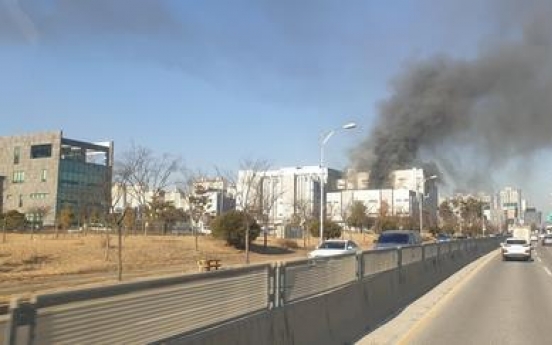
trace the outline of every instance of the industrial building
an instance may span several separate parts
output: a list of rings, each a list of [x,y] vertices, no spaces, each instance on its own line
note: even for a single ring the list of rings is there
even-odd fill
[[[62,131],[46,132],[14,136],[0,137],[0,181],[2,181],[1,202],[0,206],[3,213],[14,209],[24,214],[29,222],[35,225],[54,225],[63,209],[70,209],[75,223],[90,220],[99,221],[108,213],[111,205],[111,188],[113,165],[113,142],[95,143],[65,138]]]

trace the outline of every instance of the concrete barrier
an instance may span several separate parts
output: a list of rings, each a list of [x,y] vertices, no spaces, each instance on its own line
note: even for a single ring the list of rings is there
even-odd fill
[[[222,344],[233,345],[246,345],[269,344],[281,345],[290,344],[289,339],[284,321],[284,313],[282,309],[278,309],[261,313],[237,320],[206,330],[189,335],[184,335],[164,340],[154,344],[170,345],[175,344],[198,345],[218,345]]]
[[[138,342],[161,344],[179,344],[202,345],[314,344],[327,345],[350,343],[375,329],[462,267],[497,247],[498,242],[484,241],[452,243],[439,247],[434,246],[426,252],[424,248],[410,248],[403,259],[400,249],[395,255],[385,256],[366,252],[346,261],[316,267],[316,276],[309,260],[299,261],[291,268],[285,265],[248,267],[238,272],[222,271],[190,277],[178,277],[99,288],[39,295],[32,301],[22,304],[14,303],[9,312],[18,312],[14,332],[16,343],[40,344],[57,343],[47,337],[46,329],[53,332],[52,324],[45,315],[56,320],[58,333],[79,332],[74,326],[91,327],[88,333],[98,343],[130,336]],[[116,306],[122,303],[128,308],[124,320],[102,308],[106,297],[111,297],[107,305],[116,312],[126,312]],[[137,315],[148,315],[148,321],[158,317],[162,322],[139,328],[135,321]],[[353,278],[348,274],[346,280],[338,280],[339,286],[329,279],[344,272],[354,272]],[[6,320],[0,317],[0,340],[6,337]],[[287,289],[298,288],[298,280],[302,283],[300,292],[289,298]],[[93,320],[108,326],[103,333],[93,326]],[[86,319],[73,320],[73,315],[65,315],[74,309],[77,316],[86,315]],[[211,293],[216,293],[221,303],[212,303]],[[103,314],[114,318],[113,322],[104,321]],[[196,293],[193,302],[189,294],[192,287]],[[94,308],[100,308],[95,318],[90,311]],[[185,315],[180,319],[167,317],[174,314]],[[149,339],[139,337],[146,332],[150,335]],[[296,276],[286,273],[286,269],[292,269]],[[187,290],[183,285],[187,283],[191,284]],[[138,295],[129,293],[138,289]],[[160,336],[170,338],[157,340]],[[426,256],[420,253],[432,253]],[[32,335],[38,336],[32,341]],[[398,266],[391,266],[394,261]]]
[[[346,287],[333,293],[328,294],[323,298],[326,300],[325,304],[329,327],[330,337],[332,344],[341,344],[343,339],[348,339],[352,336],[364,334],[369,330],[365,313],[367,304],[362,284],[357,283]]]
[[[258,316],[232,322],[227,325],[170,343],[196,345],[213,344],[313,344],[328,345],[350,343],[373,330],[462,267],[481,256],[488,249],[482,246],[469,250],[457,250],[366,277],[335,291],[291,303]]]
[[[8,315],[0,315],[0,343],[4,342],[6,343],[8,342],[6,338],[7,333],[8,319],[9,319]]]

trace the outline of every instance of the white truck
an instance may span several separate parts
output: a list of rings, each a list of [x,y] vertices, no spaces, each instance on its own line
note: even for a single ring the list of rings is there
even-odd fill
[[[531,228],[528,226],[515,226],[512,230],[512,237],[514,238],[525,239],[530,245],[531,241]]]

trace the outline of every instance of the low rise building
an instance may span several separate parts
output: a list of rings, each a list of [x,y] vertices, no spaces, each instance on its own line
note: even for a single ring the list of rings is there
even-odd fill
[[[94,143],[66,138],[61,131],[48,132],[5,137],[0,137],[0,175],[3,180],[2,211],[15,210],[25,214],[28,221],[37,225],[54,225],[63,209],[70,210],[76,222],[93,215],[104,216],[108,213],[111,205],[111,188],[113,161],[113,142]]]

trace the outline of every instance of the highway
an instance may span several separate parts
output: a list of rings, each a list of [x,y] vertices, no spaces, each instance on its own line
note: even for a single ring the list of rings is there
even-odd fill
[[[485,344],[521,344],[552,344],[552,247],[544,247],[538,246],[534,253],[534,260],[530,262],[513,261],[503,262],[498,251],[488,260],[461,281],[446,295],[430,309],[400,337],[398,344],[444,344],[448,345]]]

